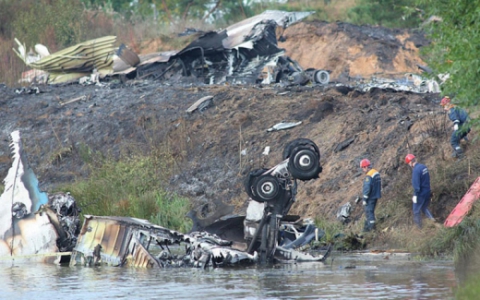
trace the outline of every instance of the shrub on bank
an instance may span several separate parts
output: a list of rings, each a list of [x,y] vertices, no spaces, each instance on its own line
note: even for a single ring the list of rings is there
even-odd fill
[[[106,216],[122,216],[146,219],[158,225],[183,232],[188,232],[191,228],[191,220],[185,216],[191,208],[189,200],[165,191],[165,187],[162,183],[169,172],[164,162],[154,155],[148,156],[136,156],[124,157],[119,160],[111,158],[93,160],[87,164],[91,173],[88,178],[78,180],[59,189],[63,191],[69,191],[76,200],[83,214]]]

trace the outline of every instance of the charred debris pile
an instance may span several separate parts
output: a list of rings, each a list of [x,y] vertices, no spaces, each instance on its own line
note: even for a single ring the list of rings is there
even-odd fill
[[[318,177],[321,171],[319,150],[315,143],[307,139],[296,139],[285,147],[284,161],[270,169],[259,169],[251,172],[245,184],[245,191],[252,197],[246,216],[224,217],[204,227],[197,223],[189,234],[185,234],[150,223],[145,220],[126,217],[84,215],[84,226],[80,227],[79,215],[81,210],[69,193],[48,194],[39,190],[37,178],[29,164],[22,144],[19,131],[13,131],[11,137],[12,165],[5,180],[5,190],[0,197],[0,258],[7,259],[58,263],[67,262],[71,265],[92,266],[100,265],[146,267],[152,268],[183,267],[212,268],[245,264],[283,262],[323,262],[329,255],[331,246],[321,250],[313,246],[312,242],[319,242],[324,233],[309,220],[301,221],[299,217],[287,215],[296,198],[297,180],[310,180]]]
[[[439,79],[428,79],[412,73],[400,74],[398,78],[388,79],[375,76],[369,79],[358,80],[358,76],[354,77],[344,76],[341,81],[331,82],[331,70],[310,67],[304,68],[292,56],[286,55],[286,49],[280,48],[277,35],[278,29],[290,29],[313,12],[303,12],[265,11],[265,12],[232,25],[222,30],[205,32],[190,29],[181,35],[189,37],[190,42],[182,49],[172,51],[137,54],[124,44],[116,47],[116,36],[108,36],[84,42],[51,54],[45,46],[40,44],[35,45],[35,52],[26,52],[27,47],[17,40],[18,48],[14,51],[32,70],[23,73],[21,81],[28,83],[42,83],[55,84],[66,83],[95,84],[100,85],[118,81],[125,82],[152,79],[169,85],[184,84],[253,84],[289,86],[294,85],[326,85],[330,83],[351,86],[364,90],[376,87],[419,92],[439,92]],[[349,62],[352,66],[364,60],[375,68],[379,67],[375,61],[368,62],[370,56],[375,57],[376,52],[382,51],[378,47],[386,47],[382,42],[375,46],[365,45],[368,57],[357,57],[355,62]],[[342,32],[348,28],[353,37],[343,37],[342,40],[350,38],[354,41],[360,39],[359,35],[366,34],[360,28],[339,24],[337,29]],[[323,58],[325,66],[332,66],[327,60],[338,61],[346,58],[339,54],[335,57],[331,52]],[[377,54],[384,65],[394,65],[395,57],[387,57],[384,52]],[[343,52],[358,52],[353,46],[342,45]],[[418,65],[418,72],[433,72],[426,66]],[[398,41],[387,47],[402,47]],[[296,45],[290,45],[287,41],[284,45],[295,49]],[[324,56],[314,49],[314,56]],[[295,44],[296,36],[288,38]],[[333,35],[326,28],[323,33]],[[384,36],[377,34],[374,39]],[[387,35],[386,40],[393,38]],[[345,62],[336,67],[342,67]],[[351,68],[345,64],[346,69]],[[359,71],[349,70],[354,73]]]

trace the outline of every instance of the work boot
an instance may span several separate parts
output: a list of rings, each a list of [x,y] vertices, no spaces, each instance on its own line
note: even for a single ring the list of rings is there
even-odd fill
[[[369,223],[366,219],[364,222],[364,226],[362,232],[367,232],[371,231],[371,229],[369,225]]]
[[[417,228],[422,229],[422,219],[420,213],[416,214],[414,214],[413,219],[414,222]]]
[[[375,222],[373,221],[365,221],[364,224],[363,232],[369,232],[375,230]]]
[[[464,158],[464,153],[462,149],[460,148],[455,150],[456,154],[456,156],[459,160],[460,159]]]
[[[362,232],[365,233],[370,231],[370,229],[368,227],[364,226]]]
[[[454,149],[452,153],[451,157],[454,158],[462,159],[464,156],[463,150],[460,148],[456,149]]]

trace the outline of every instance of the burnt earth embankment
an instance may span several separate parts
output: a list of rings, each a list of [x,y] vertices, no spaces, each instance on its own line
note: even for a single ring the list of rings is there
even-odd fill
[[[449,148],[446,131],[440,131],[444,116],[438,106],[438,94],[419,94],[376,89],[367,92],[329,87],[302,87],[278,88],[255,86],[170,86],[155,82],[143,81],[127,85],[85,86],[78,85],[56,86],[40,86],[40,94],[16,94],[12,88],[0,88],[0,116],[2,123],[0,154],[0,175],[5,176],[10,164],[8,142],[10,131],[20,129],[31,166],[39,177],[43,188],[52,190],[57,184],[88,175],[85,170],[83,157],[86,150],[112,155],[127,154],[131,151],[148,153],[155,145],[165,144],[177,161],[168,188],[188,197],[199,206],[220,199],[226,203],[235,205],[240,213],[247,198],[242,185],[244,176],[253,168],[270,167],[280,162],[283,148],[290,140],[300,137],[312,139],[320,147],[323,170],[319,179],[300,184],[297,204],[292,208],[293,212],[312,217],[320,215],[334,217],[338,206],[352,199],[360,192],[362,177],[358,165],[362,158],[368,157],[383,174],[384,198],[390,199],[396,177],[409,171],[402,163],[405,153],[413,151],[421,157],[445,158]],[[212,105],[203,111],[185,112],[200,97],[213,96]],[[274,132],[267,132],[268,128],[282,121],[303,122],[295,128]],[[271,151],[268,156],[261,153],[270,145]]]

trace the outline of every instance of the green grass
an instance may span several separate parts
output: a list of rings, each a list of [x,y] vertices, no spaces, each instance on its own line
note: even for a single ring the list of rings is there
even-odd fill
[[[329,220],[322,218],[316,218],[315,220],[315,224],[318,228],[322,229],[325,233],[325,235],[322,240],[323,240],[327,243],[332,243],[336,240],[335,236],[339,233],[343,232],[343,225],[339,222],[333,222]]]
[[[167,172],[165,164],[155,155],[148,156],[136,156],[124,157],[118,160],[112,158],[94,159],[88,165],[90,169],[89,177],[85,179],[79,179],[72,183],[59,188],[60,190],[70,192],[75,199],[83,214],[103,216],[125,216],[146,219],[158,225],[183,232],[187,232],[191,227],[191,221],[186,215],[190,209],[190,201],[175,194],[167,193],[163,184]]]
[[[322,229],[325,233],[324,237],[319,241],[322,245],[326,245],[333,244],[335,250],[347,250],[345,251],[363,249],[365,246],[365,242],[357,237],[354,232],[361,232],[356,228],[359,226],[354,226],[354,228],[346,227],[339,221],[332,222],[332,221],[325,218],[315,218],[315,224],[318,228]]]
[[[480,285],[478,284],[480,281],[480,273],[477,274],[471,277],[463,284],[458,288],[455,294],[455,299],[459,300],[463,300],[478,299],[478,295],[480,294]]]
[[[191,221],[184,216],[188,213],[190,207],[187,199],[180,197],[176,195],[171,195],[164,192],[160,193],[157,192],[155,196],[156,203],[157,207],[161,208],[156,214],[150,218],[150,221],[156,224],[159,224],[163,226],[171,229],[175,229],[185,233],[189,231],[192,227]]]

